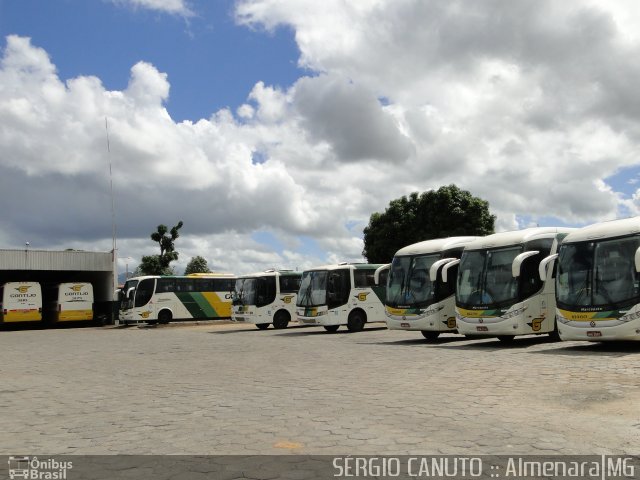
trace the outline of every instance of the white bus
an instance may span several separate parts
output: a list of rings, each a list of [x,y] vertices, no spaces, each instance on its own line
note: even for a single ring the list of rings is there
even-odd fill
[[[266,329],[271,323],[275,329],[284,329],[295,316],[295,308],[297,295],[300,285],[301,273],[290,270],[268,270],[263,272],[240,276],[236,280],[233,295],[232,320],[236,322],[244,322],[254,324],[260,329]]]
[[[340,325],[346,325],[349,331],[354,332],[362,330],[367,322],[385,322],[384,306],[385,286],[375,283],[375,274],[377,269],[383,269],[387,265],[372,264],[342,263],[314,268],[303,272],[296,304],[298,322],[303,325],[323,326],[327,331],[333,332],[337,331]]]
[[[140,322],[151,323],[167,323],[174,319],[208,319],[231,318],[231,298],[236,278],[233,274],[221,273],[187,275],[183,276],[145,276],[128,279],[123,288],[119,320],[126,324]]]
[[[455,305],[455,290],[457,274],[457,261],[461,256],[465,246],[479,237],[468,236],[428,240],[407,246],[397,251],[392,261],[387,286],[385,307],[387,327],[392,330],[401,330],[420,331],[427,340],[435,340],[443,332],[456,332]]]
[[[640,340],[640,217],[597,223],[583,228],[568,235],[560,246],[557,262],[556,287],[557,316],[559,333],[562,340],[585,340],[592,341],[615,340]]]
[[[502,341],[510,341],[517,335],[550,333],[554,338],[557,334],[555,318],[555,287],[550,268],[545,281],[541,280],[539,270],[540,262],[551,253],[555,241],[575,229],[547,227],[538,227],[489,235],[466,245],[459,264],[456,294],[456,323],[458,332],[467,336],[496,336]]]
[[[55,285],[50,288],[45,288],[44,296],[45,300],[45,320],[49,320],[55,322],[78,321],[89,321],[93,319],[93,308],[94,296],[92,284],[87,282],[67,282]]]
[[[40,284],[37,282],[24,282],[8,282],[0,287],[0,297],[2,300],[0,307],[0,323],[42,321],[42,293]]]

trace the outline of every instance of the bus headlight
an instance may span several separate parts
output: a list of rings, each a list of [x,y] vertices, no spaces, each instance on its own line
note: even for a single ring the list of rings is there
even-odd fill
[[[630,314],[627,314],[619,318],[618,320],[622,322],[627,322],[631,321],[636,320],[640,317],[640,310]]]
[[[523,307],[513,310],[502,315],[500,318],[505,319],[509,319],[522,314],[528,307],[527,306],[523,306]]]

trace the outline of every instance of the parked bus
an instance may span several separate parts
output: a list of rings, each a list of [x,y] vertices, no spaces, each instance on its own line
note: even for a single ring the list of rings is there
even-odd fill
[[[458,262],[451,263],[460,258],[465,246],[479,237],[456,237],[428,240],[407,246],[397,251],[392,261],[387,286],[385,307],[387,327],[392,330],[420,331],[427,340],[435,340],[442,332],[456,332],[455,305],[455,292]]]
[[[231,314],[231,298],[236,277],[232,274],[222,273],[211,273],[186,276],[142,276],[127,280],[123,288],[120,315],[120,319],[124,324],[141,322],[150,323],[167,323],[174,319],[207,319],[230,318]]]
[[[0,287],[2,303],[0,306],[0,323],[19,322],[30,322],[42,320],[42,293],[40,284],[37,282],[8,282]]]
[[[479,239],[466,245],[459,264],[456,294],[456,323],[458,332],[467,336],[496,336],[502,341],[510,341],[517,335],[548,333],[557,337],[555,317],[555,288],[551,268],[545,281],[541,280],[539,272],[539,263],[549,255],[556,240],[573,230],[569,228],[538,227],[516,231],[493,234]]]
[[[275,329],[284,329],[295,316],[295,310],[297,294],[300,286],[301,273],[290,270],[268,270],[263,272],[240,276],[235,282],[235,288],[233,294],[232,321],[243,322],[255,324],[258,329],[266,329],[271,323]]]
[[[297,319],[300,324],[305,325],[323,326],[327,331],[333,332],[337,331],[340,325],[346,325],[349,331],[354,332],[362,330],[367,322],[381,322],[385,320],[384,308],[385,286],[374,283],[376,270],[384,269],[387,265],[373,264],[342,263],[314,268],[303,272],[296,304]]]
[[[592,341],[615,340],[640,340],[640,216],[596,224],[582,228],[568,235],[560,246],[557,262],[556,288],[557,316],[559,333],[562,340],[583,340]]]
[[[92,284],[87,282],[68,282],[54,285],[44,290],[43,294],[45,305],[45,320],[55,322],[78,321],[89,321],[93,319],[93,308],[94,296]]]

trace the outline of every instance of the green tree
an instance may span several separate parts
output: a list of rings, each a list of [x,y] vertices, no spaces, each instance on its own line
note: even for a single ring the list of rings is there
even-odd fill
[[[201,256],[195,256],[189,261],[185,269],[184,275],[187,275],[195,273],[211,273],[211,272],[208,266],[207,260]]]
[[[396,251],[405,246],[425,240],[455,236],[484,236],[494,232],[495,216],[490,213],[488,202],[476,197],[452,184],[420,194],[416,192],[391,201],[384,213],[373,213],[367,226],[364,230],[364,245],[363,256],[371,263],[389,263]]]
[[[169,275],[174,273],[173,269],[170,267],[170,263],[178,259],[178,253],[175,249],[175,241],[179,236],[179,229],[183,227],[183,222],[179,221],[177,225],[173,227],[169,231],[168,227],[162,224],[157,227],[157,231],[151,234],[151,239],[159,244],[160,250],[160,255],[143,256],[140,264],[138,268],[143,275]]]

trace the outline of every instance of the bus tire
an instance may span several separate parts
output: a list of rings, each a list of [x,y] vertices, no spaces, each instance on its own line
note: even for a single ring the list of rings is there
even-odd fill
[[[561,339],[559,333],[557,324],[557,320],[554,319],[554,329],[550,332],[549,333],[549,337],[552,342],[557,342],[561,341]]]
[[[436,341],[440,334],[440,332],[428,331],[423,331],[425,330],[421,331],[421,332],[424,338],[430,341]]]
[[[510,343],[514,340],[515,336],[513,335],[498,335],[497,337],[499,341],[500,341],[503,343]]]
[[[163,310],[158,313],[158,323],[161,324],[169,324],[172,319],[172,315],[170,311],[168,310]]]
[[[366,318],[364,313],[358,310],[355,310],[350,313],[348,318],[347,327],[350,332],[355,332],[362,331],[366,322]]]
[[[339,325],[328,325],[323,328],[328,332],[335,332],[339,329]]]
[[[290,318],[289,313],[282,310],[280,310],[274,315],[273,324],[274,329],[283,329],[287,328]]]
[[[269,326],[269,324],[267,323],[262,323],[260,324],[256,324],[256,327],[261,330],[264,330],[268,328]]]

